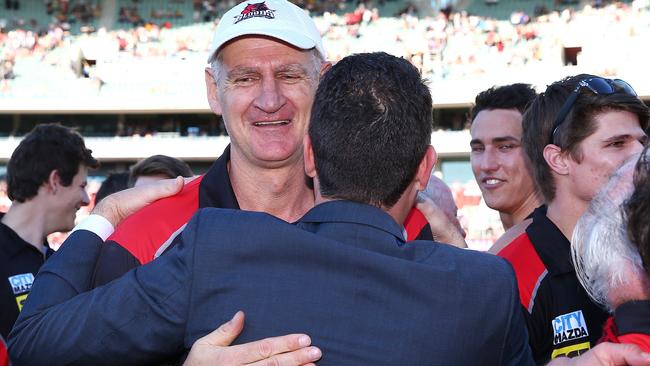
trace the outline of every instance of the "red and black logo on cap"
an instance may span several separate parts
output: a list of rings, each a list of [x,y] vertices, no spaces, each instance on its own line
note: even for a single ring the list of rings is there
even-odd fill
[[[234,17],[235,19],[234,25],[244,20],[256,17],[263,17],[269,19],[274,19],[274,14],[275,10],[269,9],[265,2],[259,2],[261,3],[248,4],[241,13],[240,15]]]

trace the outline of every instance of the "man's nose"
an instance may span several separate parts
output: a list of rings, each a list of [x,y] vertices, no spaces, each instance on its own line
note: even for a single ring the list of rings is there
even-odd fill
[[[483,171],[493,171],[497,169],[498,169],[498,161],[494,153],[491,149],[486,149],[483,154],[480,166]]]
[[[84,190],[82,198],[81,206],[86,206],[90,203],[90,199],[88,194],[87,191]]]
[[[287,102],[279,83],[275,78],[266,77],[262,80],[260,92],[255,101],[255,106],[267,113],[272,113],[277,111]]]

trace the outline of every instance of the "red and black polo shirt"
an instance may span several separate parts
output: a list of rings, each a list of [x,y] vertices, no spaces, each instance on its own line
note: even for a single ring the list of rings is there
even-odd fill
[[[550,359],[562,356],[578,356],[593,347],[601,336],[602,328],[608,313],[592,302],[578,280],[572,263],[570,251],[570,242],[546,215],[546,206],[541,206],[532,213],[533,220],[524,233],[497,254],[508,260],[514,268],[517,277],[521,303],[524,310],[524,317],[527,324],[530,344],[535,360],[538,364],[546,364]]]
[[[114,280],[135,267],[150,262],[174,244],[175,240],[193,215],[200,208],[210,207],[240,209],[229,178],[228,165],[230,158],[230,147],[228,146],[219,159],[217,159],[206,174],[188,183],[178,195],[155,202],[123,221],[102,247],[95,269],[92,283],[95,288]],[[430,228],[423,215],[414,208],[406,222],[407,237],[411,240],[433,240]]]

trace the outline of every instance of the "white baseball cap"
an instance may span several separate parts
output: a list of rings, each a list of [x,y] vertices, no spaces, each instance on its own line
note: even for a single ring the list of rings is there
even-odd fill
[[[258,2],[245,1],[235,6],[223,15],[217,27],[209,54],[208,63],[212,62],[218,50],[227,42],[235,38],[246,35],[262,35],[271,37],[281,40],[301,49],[306,50],[314,48],[319,52],[323,59],[327,59],[320,34],[314,22],[304,10],[286,0],[254,0]]]

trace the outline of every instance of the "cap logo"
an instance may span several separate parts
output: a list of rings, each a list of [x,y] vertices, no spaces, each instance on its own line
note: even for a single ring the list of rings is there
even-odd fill
[[[269,9],[264,1],[260,3],[248,4],[241,13],[240,15],[234,17],[235,19],[234,25],[244,20],[256,17],[261,17],[269,19],[274,19],[274,14],[275,10]]]

